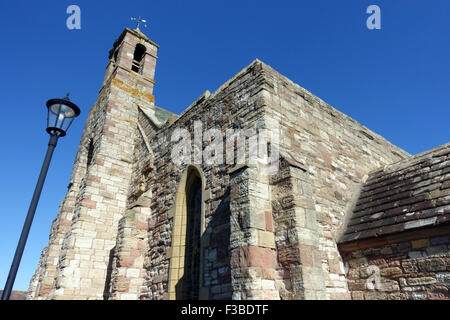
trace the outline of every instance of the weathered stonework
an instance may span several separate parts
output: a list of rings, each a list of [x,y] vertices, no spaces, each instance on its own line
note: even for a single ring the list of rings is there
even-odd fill
[[[426,238],[382,246],[374,248],[362,249],[354,251],[349,255],[346,262],[347,268],[348,286],[353,299],[364,300],[380,299],[387,300],[423,300],[450,299],[450,256],[449,252],[450,246],[449,236],[440,236],[436,237]]]
[[[40,265],[32,282],[29,298],[40,299],[101,299],[108,295],[104,288],[110,287],[107,282],[117,237],[118,223],[126,209],[133,167],[133,159],[135,146],[132,142],[139,133],[136,125],[139,105],[152,106],[153,78],[157,46],[135,31],[126,29],[122,34],[120,43],[116,43],[114,58],[108,64],[105,80],[97,101],[90,111],[77,155],[67,197],[62,203],[57,218],[54,222],[49,243],[40,260]],[[138,42],[144,44],[147,50],[144,60],[144,66],[142,74],[131,73],[125,66],[131,64],[133,50]]]
[[[360,298],[354,287],[353,268],[347,273],[337,243],[362,185],[372,170],[410,157],[407,153],[343,114],[258,60],[242,70],[213,93],[206,91],[178,117],[154,105],[153,90],[157,45],[137,30],[126,29],[114,44],[99,98],[90,111],[77,155],[67,195],[52,226],[49,243],[42,253],[38,268],[30,284],[28,299],[171,299],[187,297],[186,291],[194,282],[199,299],[341,299]],[[280,154],[279,171],[267,175],[261,163],[185,164],[177,164],[170,156],[178,141],[173,141],[174,132],[180,128],[186,129],[193,137],[215,127],[225,137],[230,130],[255,130],[280,128],[280,141],[276,145]],[[201,186],[199,220],[191,220],[190,195],[196,180]],[[445,278],[444,270],[440,273],[423,275],[422,281]],[[393,277],[400,271],[389,265],[382,273]],[[193,143],[189,147],[193,154],[209,149]],[[198,268],[191,273],[185,272],[187,263],[191,263]],[[197,248],[189,248],[186,243],[195,243],[195,234],[199,236]],[[236,155],[239,147],[232,140],[231,149]],[[254,146],[249,142],[245,146],[246,156]],[[210,140],[205,136],[200,140],[207,144]],[[358,268],[356,262],[349,260],[349,264]],[[224,139],[224,154],[228,144]]]

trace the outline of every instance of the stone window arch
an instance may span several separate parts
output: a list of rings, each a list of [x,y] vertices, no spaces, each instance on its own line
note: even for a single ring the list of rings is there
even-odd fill
[[[169,265],[169,285],[168,291],[169,299],[196,300],[200,298],[200,294],[203,283],[202,279],[203,261],[203,256],[202,237],[204,230],[204,217],[203,194],[205,183],[204,177],[200,169],[196,166],[191,165],[185,171],[182,176],[175,200],[175,205],[173,225],[171,253]]]
[[[142,44],[138,43],[135,48],[135,50],[133,56],[132,67],[132,71],[141,74],[142,72],[144,61],[146,59],[144,59],[146,51],[146,47]]]

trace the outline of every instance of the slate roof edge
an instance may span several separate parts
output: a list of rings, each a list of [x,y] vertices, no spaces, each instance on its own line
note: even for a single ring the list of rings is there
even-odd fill
[[[337,232],[335,237],[336,243],[340,243],[345,235],[345,230],[346,232],[347,227],[353,216],[353,211],[360,196],[361,194],[363,184],[364,186],[364,181],[362,182],[352,186],[351,188],[353,188],[354,192],[352,198],[348,204],[347,207],[343,222],[341,226]]]
[[[405,231],[398,233],[389,234],[378,237],[367,238],[338,243],[338,249],[342,252],[350,252],[362,249],[377,247],[409,241],[442,236],[450,234],[450,223],[440,225],[436,226],[429,226]]]
[[[368,173],[369,177],[378,173],[392,171],[401,166],[406,165],[409,161],[412,165],[415,161],[419,161],[428,156],[431,155],[431,156],[436,153],[447,148],[450,148],[450,142],[448,142],[417,154],[411,156],[411,157],[400,160],[389,164],[379,168],[373,170]]]

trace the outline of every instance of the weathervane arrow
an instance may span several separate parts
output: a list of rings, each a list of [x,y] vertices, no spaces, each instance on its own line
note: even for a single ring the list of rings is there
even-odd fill
[[[137,24],[136,29],[137,30],[139,31],[139,27],[142,22],[145,28],[146,27],[147,27],[146,23],[147,21],[140,16],[137,18],[131,17],[132,22],[133,21],[136,21]]]

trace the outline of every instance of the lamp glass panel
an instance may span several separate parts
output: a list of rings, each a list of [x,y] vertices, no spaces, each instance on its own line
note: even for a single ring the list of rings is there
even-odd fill
[[[60,129],[63,129],[66,133],[67,131],[68,130],[70,126],[73,121],[74,117],[69,117],[71,118],[66,118],[65,117],[66,121],[64,121],[64,126]]]
[[[52,113],[58,114],[59,113],[63,113],[64,115],[64,117],[71,118],[76,116],[75,112],[72,108],[67,105],[63,104],[55,104],[50,107]]]

